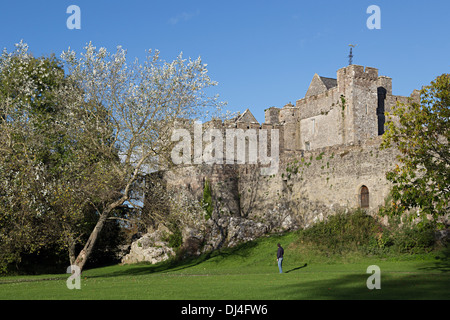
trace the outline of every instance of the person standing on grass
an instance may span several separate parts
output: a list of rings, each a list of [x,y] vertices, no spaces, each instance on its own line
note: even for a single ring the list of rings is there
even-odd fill
[[[284,252],[284,250],[279,242],[277,245],[278,246],[277,255],[277,260],[280,274],[281,273],[283,273],[282,270],[282,264]]]

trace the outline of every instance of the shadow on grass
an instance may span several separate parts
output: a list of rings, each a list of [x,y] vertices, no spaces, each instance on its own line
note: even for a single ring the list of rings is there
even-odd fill
[[[287,271],[285,271],[285,273],[289,273],[295,271],[306,267],[307,265],[307,263],[306,263],[302,266],[301,266],[291,269]]]
[[[450,293],[449,289],[450,281],[450,275],[447,273],[437,273],[433,274],[421,273],[381,273],[381,289],[368,289],[366,282],[370,274],[360,273],[362,274],[338,274],[325,276],[329,279],[310,280],[299,279],[297,283],[292,283],[281,286],[276,289],[277,295],[287,300],[300,300],[305,299],[328,300],[423,300],[431,299],[438,300],[446,300],[450,299]]]
[[[236,246],[232,248],[219,249],[194,257],[188,257],[183,259],[176,257],[156,264],[146,263],[145,262],[129,265],[130,267],[123,270],[119,270],[108,273],[103,273],[100,275],[92,275],[91,278],[102,277],[130,276],[137,275],[142,275],[156,273],[167,273],[177,271],[194,267],[209,260],[214,259],[220,260],[231,257],[245,258],[251,255],[251,250],[257,246],[257,242],[251,241],[253,242],[247,242]]]
[[[440,251],[439,254],[436,255],[435,259],[434,266],[425,267],[419,269],[421,270],[434,271],[432,270],[443,272],[450,272],[450,245],[448,245]]]

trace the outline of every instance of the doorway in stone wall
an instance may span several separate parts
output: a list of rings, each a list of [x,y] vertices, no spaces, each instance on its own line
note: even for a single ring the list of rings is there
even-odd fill
[[[368,188],[364,185],[361,187],[360,194],[360,207],[363,208],[369,208],[369,192]]]

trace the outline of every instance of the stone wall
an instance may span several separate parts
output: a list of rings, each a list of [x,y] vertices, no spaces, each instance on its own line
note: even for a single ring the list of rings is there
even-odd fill
[[[361,144],[328,147],[307,151],[284,152],[281,156],[279,172],[271,176],[263,176],[258,165],[241,164],[229,165],[195,165],[180,167],[175,171],[167,172],[164,176],[167,182],[167,187],[175,192],[181,204],[181,208],[188,208],[189,204],[183,205],[182,201],[189,201],[197,205],[198,210],[182,212],[178,219],[183,236],[182,252],[189,254],[198,254],[223,247],[231,246],[260,237],[267,234],[306,228],[338,212],[360,207],[361,186],[366,186],[369,191],[369,206],[367,212],[375,215],[378,211],[379,206],[384,205],[391,187],[385,176],[386,171],[394,167],[396,151],[392,149],[380,150],[381,137],[376,137]],[[151,246],[147,235],[133,244],[131,252],[122,262],[127,263],[141,261],[158,261],[173,256],[173,252],[154,240],[156,248]],[[205,180],[210,183],[214,210],[211,217],[206,217],[200,206]]]
[[[326,78],[315,75],[305,98],[296,101],[296,105],[288,104],[281,108],[268,108],[265,113],[265,123],[259,124],[248,109],[242,115],[223,123],[219,120],[206,123],[203,129],[211,127],[221,129],[223,133],[227,128],[254,129],[279,129],[279,138],[280,163],[278,172],[270,176],[262,175],[259,164],[248,164],[248,156],[245,164],[214,164],[186,165],[164,175],[168,188],[172,189],[182,208],[198,208],[188,210],[178,218],[183,234],[183,251],[195,254],[248,241],[269,233],[306,228],[332,214],[361,206],[361,190],[364,185],[369,190],[369,202],[366,211],[371,214],[376,214],[380,206],[384,205],[391,187],[385,176],[387,172],[395,166],[397,150],[393,149],[381,150],[380,121],[385,111],[389,112],[397,102],[406,103],[409,98],[392,95],[392,78],[378,75],[378,70],[374,68],[352,65],[338,70],[336,79]],[[213,203],[213,214],[207,218],[200,205],[206,180],[210,184]],[[135,256],[141,254],[142,248],[135,245]],[[415,91],[412,96],[417,100],[418,96]]]
[[[194,216],[185,215],[180,223],[183,228],[185,243],[195,243],[194,251],[198,253],[225,246],[232,246],[238,243],[254,239],[268,233],[279,232],[309,227],[316,222],[338,212],[360,207],[360,194],[362,185],[369,189],[369,202],[368,213],[376,214],[379,207],[384,204],[390,190],[390,185],[385,176],[386,171],[395,166],[395,150],[379,150],[381,137],[376,137],[363,144],[327,147],[310,151],[283,152],[279,172],[271,176],[263,176],[258,165],[239,164],[231,165],[206,165],[188,166],[166,174],[168,186],[177,190],[177,194],[189,195],[192,201],[202,202],[204,182],[208,181],[211,187],[214,211],[211,217],[206,219],[202,212]]]
[[[322,113],[311,117],[300,120],[300,150],[310,150],[336,145],[340,145],[344,143],[344,133],[343,128],[344,124],[343,120],[343,110],[341,106],[338,102],[340,100],[336,100],[328,111]]]
[[[255,219],[273,219],[278,221],[274,228],[282,228],[282,221],[289,219],[294,227],[307,227],[316,220],[318,216],[323,217],[341,210],[360,207],[360,192],[363,185],[369,189],[369,212],[376,213],[385,200],[390,190],[390,185],[385,176],[386,171],[395,166],[395,151],[391,149],[385,150],[378,149],[382,137],[377,137],[364,144],[355,145],[327,147],[310,151],[287,153],[283,156],[280,169],[277,175],[269,177],[260,177],[254,174],[242,175],[239,186],[242,193],[240,206],[248,217]]]

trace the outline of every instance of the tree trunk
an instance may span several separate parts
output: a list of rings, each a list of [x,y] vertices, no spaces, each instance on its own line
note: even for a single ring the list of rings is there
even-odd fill
[[[128,182],[125,188],[124,195],[118,200],[109,205],[100,215],[99,219],[93,230],[90,235],[84,247],[80,252],[77,257],[75,261],[75,265],[79,267],[81,272],[90,256],[97,240],[98,236],[102,229],[111,212],[115,209],[123,204],[128,199],[129,191],[131,185],[136,179],[139,168],[142,163],[144,159],[141,160],[136,169],[132,178]]]
[[[100,216],[98,221],[94,229],[90,235],[89,238],[84,247],[80,252],[78,256],[75,261],[75,265],[76,265],[80,268],[80,272],[82,271],[88,259],[91,254],[98,237],[98,236],[102,229],[111,211],[111,209],[104,211]]]
[[[76,243],[71,236],[69,242],[69,246],[68,250],[69,252],[69,257],[70,265],[74,265],[76,260],[75,247],[76,249]]]

